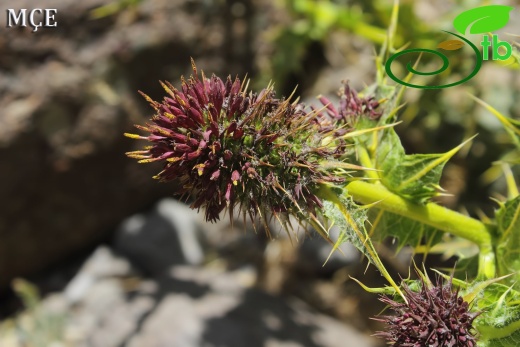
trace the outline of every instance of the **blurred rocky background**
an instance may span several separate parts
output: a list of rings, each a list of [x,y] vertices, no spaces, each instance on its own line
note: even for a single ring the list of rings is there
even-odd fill
[[[297,94],[310,101],[318,94],[334,95],[342,80],[348,79],[358,91],[375,80],[374,54],[383,42],[391,11],[391,1],[237,0],[41,0],[37,8],[57,8],[57,28],[1,28],[0,45],[0,325],[0,346],[175,346],[285,347],[382,346],[369,335],[380,326],[368,319],[383,308],[372,295],[367,295],[348,276],[362,278],[366,284],[376,286],[385,284],[348,244],[323,267],[331,246],[299,229],[292,241],[280,232],[270,241],[260,228],[240,221],[206,224],[198,213],[172,198],[173,187],[150,179],[159,167],[137,164],[123,154],[143,145],[122,136],[153,113],[137,91],[142,90],[155,99],[163,98],[159,80],[168,80],[177,86],[180,75],[190,74],[190,56],[208,74],[250,76],[255,90],[273,80],[280,94],[289,95],[297,84]],[[411,90],[407,97],[413,105],[405,109],[399,130],[409,151],[427,153],[449,150],[471,134],[480,133],[471,150],[456,158],[447,166],[444,187],[453,195],[442,202],[454,209],[468,208],[470,213],[492,213],[491,191],[504,191],[504,180],[490,164],[510,154],[505,134],[494,120],[464,95],[466,89],[454,88],[449,91]],[[430,44],[427,33],[449,28],[453,14],[479,4],[469,1],[401,1],[401,18],[397,34],[400,43]],[[518,118],[519,73],[489,62],[467,88],[508,115]],[[381,253],[394,273],[406,276],[409,254],[395,258],[390,246],[381,245]],[[9,9],[36,8],[34,1],[2,0],[0,14]],[[519,33],[520,20],[513,21],[507,31]]]

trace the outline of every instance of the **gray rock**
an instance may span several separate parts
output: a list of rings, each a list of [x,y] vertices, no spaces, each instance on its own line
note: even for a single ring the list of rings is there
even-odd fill
[[[175,265],[159,276],[147,279],[137,276],[137,272],[125,258],[117,255],[108,247],[100,247],[89,258],[63,293],[55,293],[43,300],[42,310],[58,317],[67,317],[60,321],[61,340],[55,341],[65,346],[88,347],[141,347],[244,347],[340,347],[353,345],[357,347],[376,347],[378,342],[349,326],[315,311],[302,301],[291,296],[285,297],[271,295],[254,287],[257,280],[257,270],[251,266],[244,266],[231,271],[217,264],[211,266]],[[0,344],[4,343],[0,334]]]
[[[176,268],[172,274],[174,278],[188,281],[190,277],[192,282],[208,289],[204,295],[195,298],[187,293],[168,293],[154,311],[150,314],[139,333],[129,341],[129,347],[145,346],[156,347],[162,346],[175,347],[194,346],[215,347],[219,346],[234,347],[250,346],[255,347],[277,346],[334,347],[353,345],[360,347],[369,347],[377,345],[376,341],[333,319],[318,313],[297,299],[273,296],[251,287],[251,269],[240,269],[233,272],[225,272],[213,269],[189,268]]]
[[[131,274],[131,267],[128,261],[124,259],[115,256],[109,248],[104,246],[100,246],[95,251],[83,265],[80,270],[68,284],[64,291],[64,295],[71,304],[77,303],[84,299],[89,290],[102,278],[120,276],[127,276]]]
[[[355,266],[359,265],[362,258],[360,253],[351,243],[347,242],[343,243],[335,252],[331,254],[332,249],[331,245],[320,237],[317,236],[304,239],[298,251],[298,259],[295,264],[299,271],[312,275],[321,274],[330,274],[346,266]],[[333,227],[330,231],[330,236],[332,240],[336,240],[339,235],[339,231],[337,227]]]
[[[198,228],[201,216],[186,205],[173,199],[162,199],[148,214],[138,214],[130,217],[123,221],[116,233],[114,244],[116,250],[130,259],[139,268],[149,274],[160,274],[174,265],[185,264],[199,265],[204,259],[202,248],[198,239],[200,235]]]

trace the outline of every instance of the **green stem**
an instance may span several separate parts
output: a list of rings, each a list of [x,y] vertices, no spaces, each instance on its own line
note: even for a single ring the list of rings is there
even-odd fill
[[[358,146],[357,149],[360,162],[363,167],[370,169],[374,169],[370,156],[367,150],[364,146]],[[377,171],[370,170],[366,170],[365,172],[369,178],[375,179],[379,180],[379,176],[377,172]]]
[[[419,205],[406,200],[386,189],[383,185],[377,184],[373,184],[361,181],[354,181],[348,184],[346,188],[354,200],[366,204],[377,203],[377,208],[406,217],[471,241],[478,245],[480,249],[479,260],[479,275],[489,278],[495,277],[495,257],[492,244],[492,238],[488,229],[485,224],[477,220],[433,203],[429,203],[425,205]]]

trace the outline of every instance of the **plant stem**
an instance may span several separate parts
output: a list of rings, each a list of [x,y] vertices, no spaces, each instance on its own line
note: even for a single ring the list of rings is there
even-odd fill
[[[374,168],[369,154],[365,146],[358,146],[357,149],[359,158],[361,165],[365,167],[365,168],[372,169]],[[377,172],[371,170],[367,170],[365,171],[368,177],[374,179],[379,180],[379,176]]]
[[[347,185],[346,189],[353,199],[364,204],[368,204],[377,203],[377,208],[409,218],[473,242],[478,245],[480,249],[479,260],[479,275],[489,278],[495,277],[495,257],[492,245],[492,238],[488,229],[485,224],[477,220],[441,206],[434,203],[429,203],[425,205],[421,205],[408,201],[386,189],[383,185],[377,184],[373,184],[361,181],[353,181]]]

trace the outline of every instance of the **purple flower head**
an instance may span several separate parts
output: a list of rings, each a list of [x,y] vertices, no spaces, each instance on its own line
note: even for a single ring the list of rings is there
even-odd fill
[[[315,112],[305,112],[303,105],[276,98],[271,86],[258,93],[247,92],[241,80],[228,77],[225,82],[215,76],[208,78],[203,73],[199,76],[192,60],[193,74],[187,81],[183,77],[180,91],[169,83],[162,83],[167,94],[161,102],[155,101],[146,95],[142,94],[155,110],[155,114],[146,126],[135,125],[148,135],[125,134],[129,137],[146,140],[151,144],[142,150],[126,153],[130,157],[138,159],[142,162],[161,162],[164,168],[154,177],[162,181],[180,181],[179,195],[193,199],[192,208],[205,208],[207,221],[218,220],[220,213],[228,207],[231,211],[237,205],[252,218],[267,212],[292,214],[300,217],[306,213],[313,213],[323,205],[314,192],[321,182],[338,182],[342,180],[326,172],[320,166],[319,161],[335,158],[342,154],[335,148],[322,146],[323,135],[317,122]]]
[[[341,123],[345,123],[352,126],[355,120],[360,117],[367,117],[373,120],[377,120],[381,117],[382,112],[377,110],[380,104],[373,96],[367,97],[360,97],[356,91],[350,87],[347,80],[347,82],[343,82],[343,86],[339,92],[340,97],[339,110],[335,107],[328,98],[322,96],[318,98],[324,107],[323,112],[325,112],[332,121],[332,124],[336,126]],[[324,118],[324,115],[320,113],[321,117]],[[321,122],[326,123],[326,120]]]
[[[468,303],[458,294],[458,290],[453,291],[451,278],[446,284],[439,277],[435,286],[422,278],[420,291],[416,292],[403,282],[402,289],[408,303],[398,302],[387,296],[381,296],[379,300],[388,305],[396,314],[395,316],[384,316],[375,319],[386,324],[387,331],[376,332],[375,336],[386,339],[388,345],[396,347],[476,347],[476,340],[472,323],[479,313],[470,312]]]

